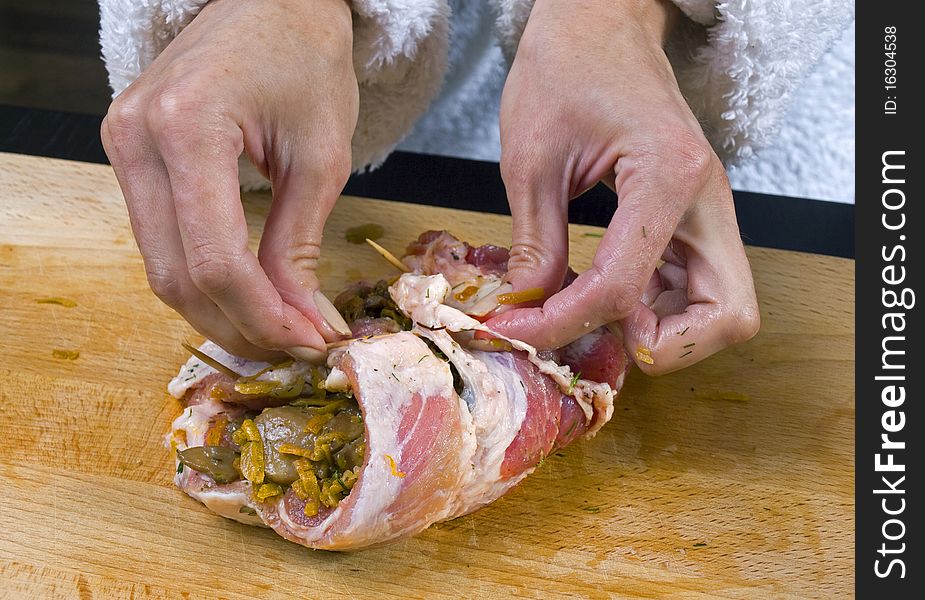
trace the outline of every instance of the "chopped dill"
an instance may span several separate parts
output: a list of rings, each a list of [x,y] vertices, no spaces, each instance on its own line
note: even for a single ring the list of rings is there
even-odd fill
[[[567,394],[571,394],[574,388],[577,384],[581,378],[581,372],[577,372],[579,373],[574,374],[571,380],[567,390]]]

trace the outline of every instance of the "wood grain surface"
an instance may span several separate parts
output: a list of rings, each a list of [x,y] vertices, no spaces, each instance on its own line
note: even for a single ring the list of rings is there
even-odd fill
[[[186,358],[179,343],[199,339],[179,316],[158,302],[148,288],[117,183],[108,167],[0,153],[0,598],[380,598],[553,598],[688,598],[845,597],[853,584],[854,356],[853,261],[781,251],[749,248],[762,308],[763,330],[754,340],[679,373],[654,379],[632,372],[611,421],[598,436],[551,455],[525,482],[490,507],[385,548],[351,554],[312,551],[283,540],[270,531],[247,527],[215,516],[172,486],[173,462],[162,437],[181,407],[165,393],[165,385]],[[504,217],[344,196],[328,222],[320,274],[326,292],[333,294],[351,279],[391,274],[390,267],[367,248],[346,243],[343,232],[350,225],[374,222],[386,226],[382,245],[397,251],[424,229],[447,228],[469,242],[508,243],[510,222]],[[600,229],[571,227],[572,263],[579,270],[589,263]],[[248,194],[244,203],[255,241],[270,201],[267,194]],[[38,302],[49,297],[72,300],[74,307]]]

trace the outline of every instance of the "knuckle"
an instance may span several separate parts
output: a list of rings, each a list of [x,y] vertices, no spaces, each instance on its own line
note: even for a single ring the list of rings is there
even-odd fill
[[[742,343],[752,339],[758,332],[760,328],[760,311],[757,302],[751,301],[740,306],[729,315],[726,331],[725,341],[730,345]]]
[[[608,320],[618,320],[630,315],[642,297],[643,293],[642,286],[631,284],[617,287],[612,289],[605,303],[605,309],[609,315]]]
[[[149,286],[154,294],[163,302],[169,306],[176,308],[181,306],[184,298],[182,289],[179,280],[171,270],[159,265],[150,265],[146,271],[147,279]]]
[[[672,155],[677,169],[686,174],[695,175],[707,172],[713,161],[715,155],[706,140],[699,136],[687,135],[674,142]]]
[[[333,203],[346,184],[350,176],[352,168],[352,152],[349,141],[345,143],[335,143],[314,150],[303,160],[299,161],[303,166],[298,166],[308,170],[304,172],[316,185],[323,187],[317,197]]]
[[[689,133],[673,137],[669,146],[669,150],[663,159],[668,167],[667,171],[674,180],[682,186],[686,184],[699,187],[710,175],[713,171],[714,162],[719,160],[706,140],[702,136]]]
[[[298,271],[313,271],[317,268],[321,253],[321,249],[317,242],[313,240],[308,240],[304,241],[294,241],[287,250],[284,259]]]
[[[186,134],[200,129],[204,121],[205,108],[202,102],[196,98],[197,95],[175,89],[167,89],[157,93],[152,100],[145,117],[147,126],[154,136],[163,141],[180,140],[184,139]]]
[[[101,135],[106,146],[115,149],[132,136],[140,129],[143,122],[143,114],[142,101],[139,94],[133,93],[130,89],[125,91],[113,100],[104,118],[101,130]]]
[[[234,271],[237,260],[232,254],[209,244],[203,244],[190,252],[188,260],[188,268],[191,279],[196,287],[206,294],[212,296],[225,294],[234,284]]]
[[[317,240],[288,238],[284,244],[274,244],[272,248],[264,246],[259,253],[258,258],[259,262],[272,281],[276,280],[285,274],[298,273],[309,276],[315,272],[320,261],[321,249]]]
[[[631,281],[618,285],[612,285],[613,276],[609,276],[599,270],[596,276],[598,280],[593,286],[604,291],[602,302],[602,317],[608,322],[622,319],[631,314],[642,297],[644,292],[644,285],[635,281]]]
[[[650,184],[666,186],[679,191],[685,196],[691,196],[705,184],[714,174],[724,170],[715,168],[719,165],[719,160],[709,143],[700,131],[695,131],[683,126],[667,126],[636,149],[646,160],[646,176],[651,179]]]
[[[554,251],[543,243],[532,237],[526,239],[522,238],[512,245],[508,263],[509,270],[514,270],[536,272],[545,272],[551,270],[557,270],[564,267],[566,258],[561,253]]]

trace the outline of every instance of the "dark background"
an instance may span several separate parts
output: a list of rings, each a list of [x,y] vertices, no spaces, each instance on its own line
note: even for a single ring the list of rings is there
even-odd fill
[[[0,0],[0,104],[100,115],[104,114],[109,104],[110,92],[98,42],[99,18],[96,0]]]
[[[103,163],[107,161],[99,140],[99,124],[110,102],[110,91],[98,41],[99,17],[96,0],[0,0],[0,152],[11,152]],[[506,214],[509,210],[497,163],[397,152],[373,173],[353,175],[345,188],[346,194]],[[854,257],[854,207],[850,205],[737,191],[733,192],[743,238],[746,244],[850,257]],[[571,204],[568,216],[573,223],[607,226],[617,198],[605,187],[599,185]]]

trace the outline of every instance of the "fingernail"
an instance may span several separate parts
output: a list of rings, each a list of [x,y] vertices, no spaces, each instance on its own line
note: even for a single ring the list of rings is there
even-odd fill
[[[321,290],[316,290],[313,295],[315,303],[321,315],[330,326],[341,335],[350,336],[352,333],[348,325],[331,301],[325,296]]]
[[[313,364],[323,364],[327,357],[327,353],[312,347],[292,347],[285,350],[289,355],[299,360]]]

